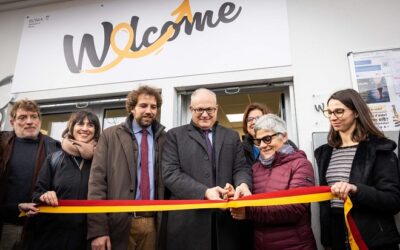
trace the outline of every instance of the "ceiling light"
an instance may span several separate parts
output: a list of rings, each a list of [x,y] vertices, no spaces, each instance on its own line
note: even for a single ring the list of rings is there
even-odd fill
[[[238,113],[240,114],[228,114],[226,115],[230,123],[231,122],[242,122],[243,118],[243,113]]]

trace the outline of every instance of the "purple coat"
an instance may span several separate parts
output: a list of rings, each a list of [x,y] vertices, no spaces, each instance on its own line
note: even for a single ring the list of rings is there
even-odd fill
[[[298,204],[294,205],[271,206],[259,207],[250,207],[246,209],[246,217],[255,223],[254,237],[255,249],[282,250],[312,250],[316,249],[315,241],[311,227],[310,209],[309,204]],[[253,176],[253,193],[256,194],[297,188],[301,187],[314,186],[315,180],[312,165],[307,159],[303,151],[298,150],[290,154],[285,154],[277,153],[274,161],[271,167],[267,167],[258,162],[252,166]]]

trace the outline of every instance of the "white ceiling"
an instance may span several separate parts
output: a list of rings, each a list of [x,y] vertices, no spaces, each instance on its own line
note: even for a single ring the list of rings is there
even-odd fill
[[[60,2],[64,2],[69,1],[71,0],[0,0],[0,12],[8,11],[13,10],[31,7],[48,4]]]

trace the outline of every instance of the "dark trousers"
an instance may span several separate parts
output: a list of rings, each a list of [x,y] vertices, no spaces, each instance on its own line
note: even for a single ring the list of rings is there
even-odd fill
[[[332,209],[331,228],[331,232],[330,230],[332,242],[332,250],[350,250],[350,248],[347,235],[347,229],[345,223],[343,210],[336,209]]]

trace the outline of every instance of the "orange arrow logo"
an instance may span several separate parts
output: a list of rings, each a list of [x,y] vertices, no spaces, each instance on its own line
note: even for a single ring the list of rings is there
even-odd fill
[[[135,34],[130,24],[126,23],[121,23],[116,25],[111,34],[110,43],[113,50],[117,55],[117,58],[108,64],[98,68],[94,69],[85,70],[84,73],[99,73],[104,72],[114,67],[120,63],[124,58],[138,58],[146,56],[154,52],[159,49],[173,36],[176,31],[171,23],[165,33],[158,38],[155,42],[148,47],[143,49],[139,51],[131,51],[131,46],[135,39],[134,34]],[[189,23],[193,23],[193,17],[190,4],[190,0],[184,0],[171,14],[171,16],[177,16],[174,22],[176,24],[178,24],[186,17]],[[128,42],[126,44],[121,50],[116,43],[116,36],[120,31],[124,31],[128,32],[129,36]]]

